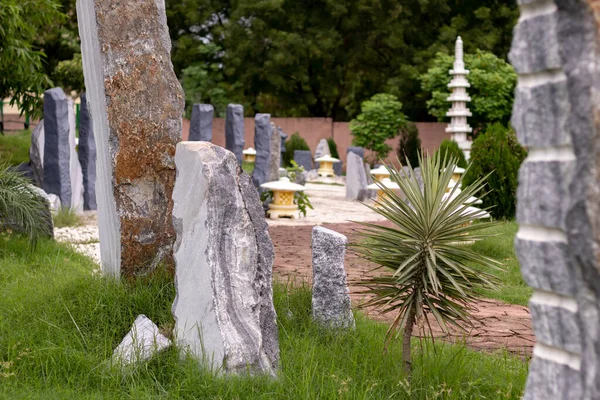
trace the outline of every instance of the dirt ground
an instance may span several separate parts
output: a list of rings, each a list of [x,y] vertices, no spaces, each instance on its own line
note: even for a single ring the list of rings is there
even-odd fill
[[[535,337],[532,331],[529,309],[521,306],[506,304],[496,300],[484,299],[474,305],[477,310],[474,314],[475,320],[472,327],[465,327],[466,331],[455,330],[445,334],[437,324],[432,323],[435,337],[452,342],[463,341],[471,348],[488,351],[503,349],[525,357],[531,356],[535,342]],[[275,247],[275,255],[274,274],[276,278],[285,282],[290,280],[298,284],[300,279],[311,283],[311,236],[312,226],[304,225],[279,225],[268,228]],[[352,283],[368,274],[376,274],[372,270],[372,265],[368,265],[352,253],[348,251],[345,264],[352,300],[355,306],[359,305],[364,297],[357,293],[361,290]],[[354,236],[354,232],[360,225],[349,223],[325,224],[321,226],[334,230],[347,236],[351,241]],[[372,318],[389,322],[395,317],[391,314],[381,315],[370,309],[368,313]],[[417,331],[422,335],[423,329],[422,325]]]

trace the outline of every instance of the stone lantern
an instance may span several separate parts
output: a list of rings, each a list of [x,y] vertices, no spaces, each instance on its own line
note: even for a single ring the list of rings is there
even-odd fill
[[[295,183],[290,182],[289,178],[285,177],[281,177],[278,181],[274,181],[265,183],[259,186],[262,188],[273,192],[273,200],[268,206],[269,208],[268,212],[270,219],[275,219],[283,217],[289,217],[295,219],[300,217],[300,213],[297,204],[294,203],[294,194],[298,191],[304,191],[305,187]]]
[[[453,181],[456,183],[458,183],[458,182],[465,171],[465,169],[457,166],[454,166],[453,173],[451,179]]]
[[[382,202],[386,198],[386,194],[383,190],[378,183],[373,183],[369,185],[368,184],[367,189],[372,190],[377,190],[377,201]],[[394,182],[389,178],[383,178],[380,182],[385,188],[393,190],[399,190],[400,188],[398,184]]]
[[[243,154],[243,161],[246,162],[250,163],[254,163],[256,159],[256,150],[251,147],[242,152]]]
[[[336,177],[333,169],[333,164],[340,161],[339,159],[331,157],[329,154],[327,154],[314,160],[316,162],[320,163],[318,171],[318,175],[322,177],[329,177],[327,176]]]
[[[377,168],[370,171],[370,172],[373,177],[379,181],[381,181],[386,178],[390,178],[390,173],[388,169],[383,165],[382,165]]]

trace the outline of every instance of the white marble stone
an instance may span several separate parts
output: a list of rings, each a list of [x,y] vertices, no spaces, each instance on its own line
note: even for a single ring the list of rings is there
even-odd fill
[[[131,329],[113,352],[113,363],[120,364],[124,366],[141,362],[150,359],[157,353],[162,351],[171,346],[171,341],[159,332],[158,327],[148,318],[144,315],[139,315],[136,319]]]

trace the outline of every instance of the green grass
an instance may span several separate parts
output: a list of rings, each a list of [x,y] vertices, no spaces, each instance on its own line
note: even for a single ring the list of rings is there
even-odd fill
[[[278,380],[256,377],[217,377],[188,360],[180,360],[176,348],[169,349],[131,372],[124,373],[110,367],[107,361],[138,314],[145,314],[164,330],[169,331],[173,325],[170,309],[175,294],[173,284],[163,276],[131,284],[120,284],[92,273],[96,266],[87,258],[62,245],[43,240],[34,252],[30,252],[24,239],[0,235],[0,398],[55,399],[74,398],[81,399],[196,398],[243,399],[481,399],[518,399],[522,395],[528,364],[504,352],[491,355],[472,351],[460,346],[414,341],[414,373],[410,385],[402,374],[399,344],[393,345],[384,357],[382,351],[386,326],[358,316],[356,332],[336,334],[322,330],[311,322],[310,313],[311,294],[307,288],[291,288],[281,284],[275,285],[275,303],[278,314],[281,354],[281,371]]]
[[[67,227],[73,227],[81,225],[82,221],[80,216],[73,210],[67,207],[61,207],[58,211],[52,215],[54,227],[56,228]]]
[[[480,290],[479,292],[482,296],[503,301],[509,303],[522,305],[526,306],[532,293],[532,289],[526,285],[522,278],[519,265],[514,248],[514,240],[518,227],[517,223],[513,221],[500,222],[495,226],[484,230],[485,233],[492,233],[498,235],[472,245],[470,247],[479,253],[495,259],[503,263],[504,271],[498,271],[490,269],[483,271],[491,273],[497,276],[501,282],[501,286],[498,291],[492,290]]]
[[[15,133],[7,133],[4,135],[0,135],[0,161],[7,161],[12,165],[17,165],[22,163],[29,162],[29,151],[31,140],[31,130],[25,130]]]

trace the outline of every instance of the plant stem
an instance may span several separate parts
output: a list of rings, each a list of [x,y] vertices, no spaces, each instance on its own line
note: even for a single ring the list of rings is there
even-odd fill
[[[411,344],[411,340],[413,329],[415,322],[415,310],[413,306],[408,310],[409,314],[404,327],[403,338],[403,342],[402,359],[404,368],[404,372],[408,375],[409,380],[412,373],[412,367]]]

